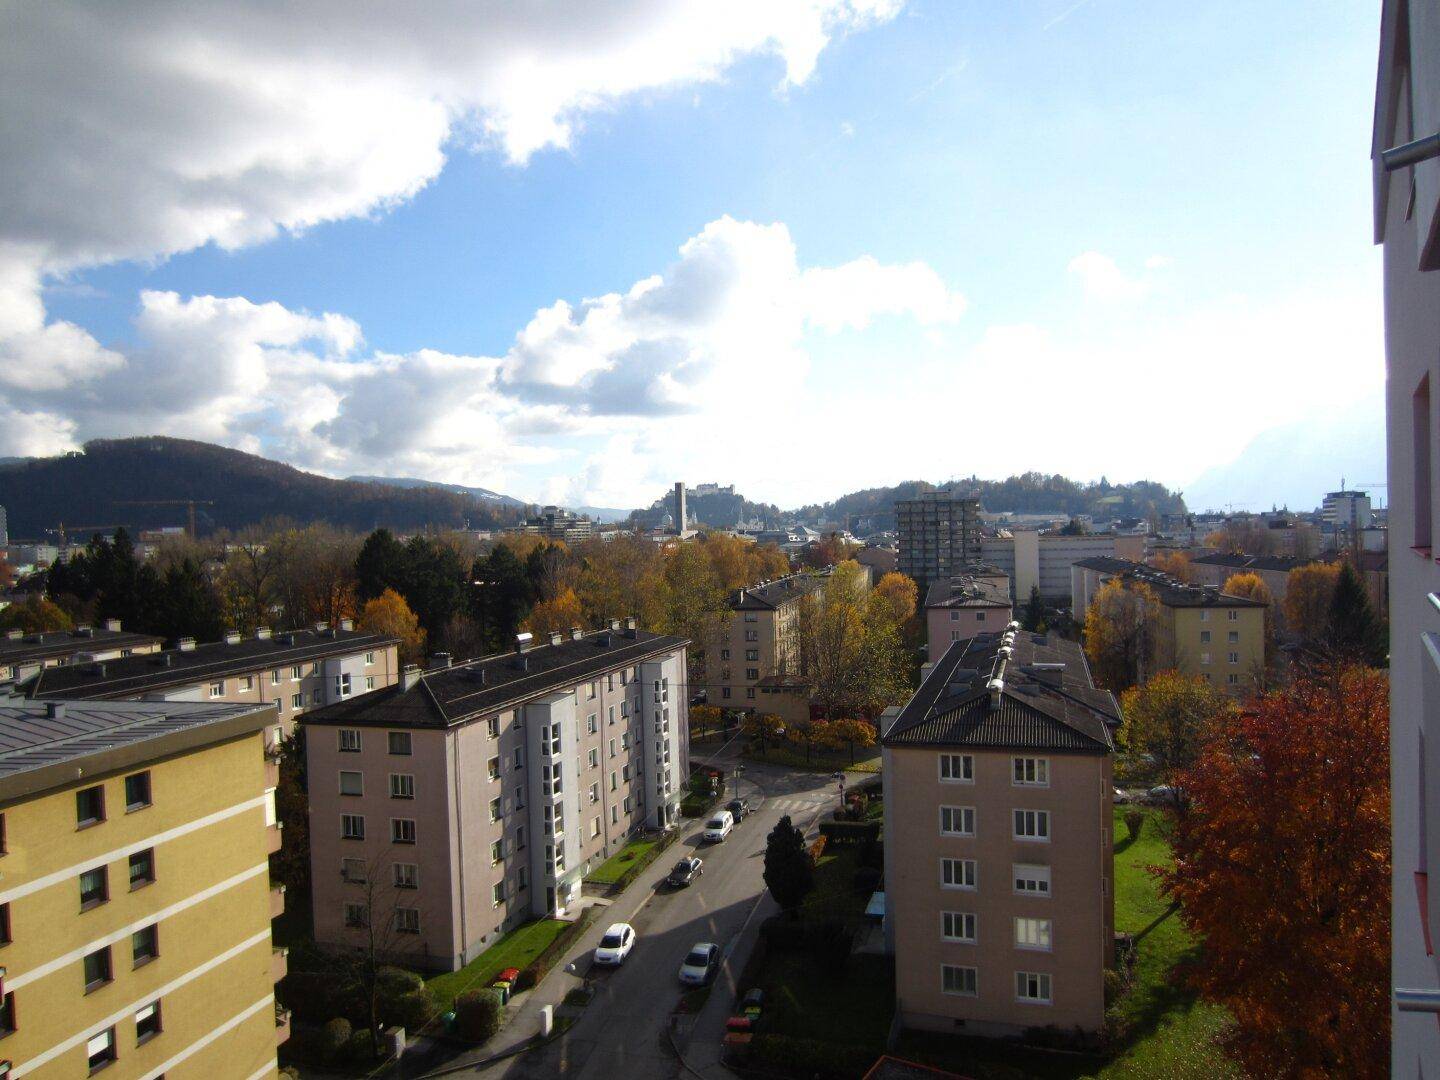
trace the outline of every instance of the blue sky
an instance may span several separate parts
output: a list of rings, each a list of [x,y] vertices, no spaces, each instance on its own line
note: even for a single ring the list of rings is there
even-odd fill
[[[335,53],[329,71],[295,73],[284,27],[265,25],[236,40],[198,8],[184,31],[276,80],[264,101],[202,73],[215,98],[194,114],[144,116],[166,89],[175,40],[132,25],[109,27],[115,50],[95,65],[63,49],[75,81],[122,96],[144,80],[139,119],[117,115],[101,137],[0,136],[37,189],[29,217],[0,215],[0,362],[6,357],[5,244],[19,282],[9,338],[12,423],[0,422],[0,453],[51,452],[95,435],[165,432],[218,440],[323,471],[417,475],[496,488],[523,498],[614,505],[649,503],[671,479],[733,481],[751,498],[794,506],[874,484],[1039,469],[1085,478],[1162,479],[1201,500],[1312,505],[1337,480],[1383,477],[1378,255],[1370,244],[1368,149],[1377,13],[1365,4],[1315,3],[1301,22],[1279,5],[1088,3],[834,3],[825,23],[796,28],[785,5],[763,5],[703,32],[657,3],[635,3],[623,30],[598,24],[591,39],[542,24],[512,26],[516,56],[554,48],[569,88],[552,115],[514,119],[534,84],[497,80],[456,58],[464,32],[395,27],[412,56],[314,35]],[[7,87],[59,132],[96,124],[94,96],[56,102],[27,67]],[[369,123],[384,131],[380,166],[344,140]],[[62,37],[40,19],[10,29],[14,48]],[[72,171],[87,177],[68,198],[69,209],[45,185]],[[516,337],[560,300],[571,305],[519,344]],[[252,120],[291,93],[320,105],[284,104],[263,129]],[[206,184],[228,192],[224,215],[208,212]],[[1285,454],[1284,431],[1304,432],[1302,461]],[[435,140],[424,138],[435,100],[448,109]],[[581,303],[659,281],[592,311]],[[706,39],[730,34],[723,57],[706,56]],[[570,129],[546,140],[553,115]]]

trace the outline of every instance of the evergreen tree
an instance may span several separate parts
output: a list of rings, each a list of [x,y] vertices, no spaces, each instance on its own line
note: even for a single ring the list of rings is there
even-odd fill
[[[466,579],[463,562],[455,549],[445,543],[418,536],[413,538],[403,547],[407,563],[401,592],[431,638],[437,638],[451,618],[461,610],[465,602]]]
[[[149,628],[173,641],[183,636],[193,637],[200,642],[217,641],[223,637],[224,627],[218,596],[198,563],[188,556],[167,570],[156,591],[156,611]],[[148,566],[143,568],[153,578],[153,572]]]
[[[1037,585],[1033,585],[1022,616],[1023,627],[1028,631],[1042,634],[1046,628],[1044,603]]]
[[[814,887],[813,865],[805,845],[803,833],[792,822],[786,814],[768,835],[764,859],[763,878],[772,895],[782,908],[793,915],[803,899]]]
[[[379,596],[388,588],[399,590],[404,584],[408,562],[405,546],[400,543],[388,529],[380,528],[368,535],[356,560],[355,568],[358,596],[362,603]]]
[[[471,605],[474,616],[491,650],[503,650],[511,645],[522,621],[531,609],[531,590],[526,568],[508,545],[498,544],[488,557],[476,559],[472,571]]]
[[[1388,649],[1385,628],[1372,610],[1361,576],[1349,561],[1342,563],[1329,606],[1328,633],[1330,646],[1345,659],[1376,667],[1385,666]]]

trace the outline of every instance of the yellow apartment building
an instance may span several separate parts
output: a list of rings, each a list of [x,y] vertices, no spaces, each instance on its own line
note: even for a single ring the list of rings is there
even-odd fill
[[[0,1037],[0,1057],[10,1078],[86,1077],[103,1071],[107,1078],[260,1080],[277,1075],[276,1047],[288,1034],[288,1018],[276,1010],[274,984],[284,973],[284,953],[272,946],[271,919],[283,909],[283,893],[270,885],[269,855],[280,847],[273,801],[278,769],[267,753],[280,728],[273,706],[147,701],[11,701],[0,703]]]

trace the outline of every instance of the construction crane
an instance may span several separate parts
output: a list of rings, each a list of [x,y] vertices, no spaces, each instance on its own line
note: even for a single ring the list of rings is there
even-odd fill
[[[63,547],[67,542],[67,532],[92,533],[111,531],[123,527],[118,524],[92,525],[72,525],[68,526],[61,520],[55,528],[49,528],[42,530],[48,534],[53,533],[58,535],[59,544]]]
[[[214,500],[190,499],[172,499],[170,500],[130,500],[118,501],[114,505],[127,506],[186,506],[188,511],[188,536],[193,540],[196,534],[195,525],[195,506],[215,506]]]

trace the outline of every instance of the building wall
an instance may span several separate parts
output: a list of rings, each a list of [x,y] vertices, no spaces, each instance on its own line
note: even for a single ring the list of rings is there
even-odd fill
[[[0,860],[0,903],[9,904],[13,940],[4,946],[5,992],[14,994],[18,1029],[0,1042],[0,1055],[16,1063],[10,1076],[86,1076],[86,1039],[113,1025],[118,1059],[104,1074],[121,1079],[159,1074],[230,1076],[245,1079],[276,1076],[275,960],[272,956],[267,821],[272,820],[262,735],[258,733],[109,775],[90,777],[70,787],[3,806],[8,849]],[[75,792],[100,782],[105,788],[106,821],[77,830]],[[80,912],[79,874],[103,863],[108,869],[109,901]],[[82,957],[108,943],[112,950],[112,981],[85,993]],[[151,775],[151,806],[126,812],[123,777],[148,768]],[[155,881],[132,890],[128,884],[128,854],[146,847],[154,849]],[[153,923],[158,927],[158,957],[137,967],[132,961],[131,932]],[[134,1012],[158,999],[163,1030],[138,1046]]]
[[[1103,972],[1113,957],[1113,857],[1109,757],[1032,753],[1049,758],[1050,786],[1042,788],[1012,786],[1011,752],[944,747],[930,748],[887,748],[885,764],[887,921],[894,938],[898,1007],[907,1026],[977,1034],[1003,1034],[1038,1025],[1099,1030],[1104,1016]],[[1051,838],[1048,844],[1013,840],[1012,811],[1017,808],[1051,811]],[[1015,894],[1012,871],[1016,862],[1049,866],[1052,893],[1047,899]],[[1015,972],[1045,972],[1052,976],[1052,1004],[1040,1005],[1016,1002]],[[1051,919],[1052,948],[1042,952],[1015,946],[1015,917]],[[940,860],[945,857],[977,860],[977,886],[973,891],[942,887]],[[940,834],[940,806],[974,806],[975,838],[949,838]],[[938,779],[941,752],[967,752],[975,755],[974,784],[947,783]],[[942,913],[946,911],[977,914],[977,943],[963,944],[941,940]],[[942,993],[942,964],[977,968],[978,995],[970,998]]]
[[[1013,618],[1013,606],[984,608],[954,608],[932,607],[926,609],[928,653],[928,660],[933,663],[939,659],[954,641],[966,640],[982,633],[1002,631]]]
[[[1264,668],[1264,609],[1256,607],[1161,607],[1166,623],[1160,647],[1162,663],[1171,662],[1180,672],[1201,676],[1224,691],[1243,696],[1253,691]]]

